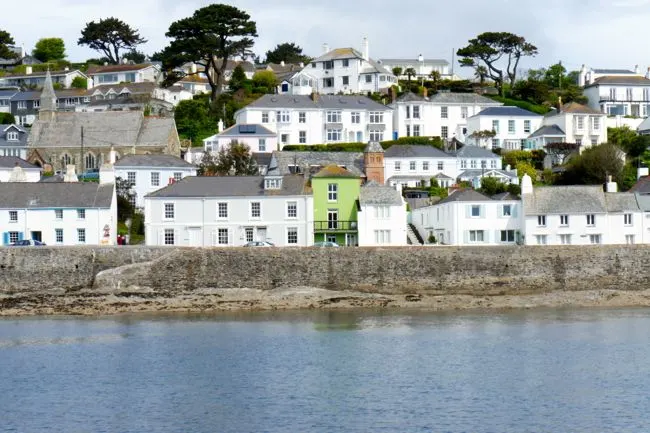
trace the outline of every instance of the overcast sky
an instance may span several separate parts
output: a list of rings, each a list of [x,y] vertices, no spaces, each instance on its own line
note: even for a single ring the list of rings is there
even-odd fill
[[[650,0],[476,0],[413,0],[409,1],[379,0],[231,0],[225,2],[248,12],[257,24],[259,36],[253,50],[263,57],[267,50],[282,42],[294,42],[301,46],[307,55],[316,56],[321,54],[323,42],[332,47],[360,47],[363,36],[368,36],[371,58],[414,58],[421,53],[427,58],[443,58],[451,61],[452,50],[464,46],[469,38],[486,31],[506,31],[519,34],[538,47],[540,55],[525,62],[524,67],[539,67],[562,61],[569,70],[578,69],[583,62],[592,67],[611,68],[631,68],[638,63],[642,70],[650,65],[644,34],[650,20]],[[159,50],[167,43],[164,35],[171,22],[191,15],[197,9],[213,2],[203,0],[3,0],[3,16],[25,19],[0,19],[0,28],[9,31],[17,43],[31,50],[38,39],[44,37],[64,37],[70,61],[79,61],[98,56],[94,51],[76,45],[80,32],[87,22],[110,16],[118,17],[140,31],[149,42],[141,48],[147,55]]]

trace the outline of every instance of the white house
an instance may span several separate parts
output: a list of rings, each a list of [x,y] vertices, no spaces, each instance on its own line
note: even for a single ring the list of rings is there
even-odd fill
[[[420,186],[423,181],[426,186],[430,184],[430,179],[440,174],[446,175],[450,179],[440,179],[439,183],[446,187],[451,186],[457,175],[456,158],[432,146],[422,145],[394,145],[384,151],[384,178],[387,185],[392,186],[398,185],[412,187]]]
[[[606,123],[607,115],[592,108],[573,102],[562,105],[560,111],[552,112],[542,118],[542,126],[532,133],[524,146],[527,149],[543,149],[547,143],[561,142],[575,143],[584,148],[589,147],[607,142],[607,128]]]
[[[161,68],[158,64],[145,63],[143,64],[124,64],[96,66],[91,65],[88,69],[87,74],[89,78],[87,88],[90,89],[98,85],[123,83],[160,82],[162,78]]]
[[[207,78],[196,75],[188,75],[176,82],[176,84],[182,86],[186,90],[195,95],[209,93],[211,88]]]
[[[39,182],[41,179],[41,168],[28,162],[21,158],[13,156],[0,156],[0,182]]]
[[[21,126],[13,124],[6,124],[4,125],[0,124],[0,156],[14,156],[23,159],[27,159],[27,139],[29,135],[29,130]]]
[[[616,193],[616,183],[609,181],[606,193],[601,185],[557,186],[533,187],[530,177],[526,175],[522,179],[523,228],[525,235],[525,243],[529,245],[570,245],[609,244],[632,244],[648,242],[646,218],[637,201],[637,196],[633,193]]]
[[[449,72],[449,61],[442,59],[425,59],[421,53],[417,58],[411,59],[382,59],[378,60],[378,63],[388,70],[392,72],[394,68],[401,68],[402,73],[398,78],[406,80],[407,76],[404,72],[411,67],[415,72],[415,78],[429,80],[432,72],[435,71],[439,73],[441,79],[450,79],[453,77]]]
[[[48,245],[116,245],[117,205],[114,183],[105,184],[72,182],[47,182],[43,183],[23,182],[19,183],[0,183],[0,231],[2,235],[2,244],[7,245],[23,239],[32,239],[44,242]]]
[[[392,72],[369,57],[369,46],[367,38],[363,39],[361,52],[353,48],[339,48],[331,50],[326,43],[323,47],[323,54],[307,65],[303,71],[313,78],[312,87],[307,90],[294,86],[291,90],[293,94],[303,95],[307,93],[316,92],[324,94],[354,94],[385,91],[393,85],[397,84],[397,79]]]
[[[204,247],[244,246],[247,242],[258,240],[271,242],[278,246],[308,246],[313,244],[313,198],[306,188],[305,177],[296,175],[283,176],[225,176],[189,177],[145,196],[145,232],[147,245],[174,245]]]
[[[20,73],[6,74],[0,77],[0,87],[10,86],[32,88],[42,88],[45,84],[47,73],[46,71],[40,72],[34,72],[32,66],[26,66],[26,73]],[[59,84],[64,88],[70,88],[74,79],[78,77],[86,79],[87,77],[84,73],[78,70],[71,70],[67,68],[60,71],[50,71],[52,83]]]
[[[468,144],[494,149],[501,148],[505,150],[521,150],[525,145],[526,139],[541,126],[543,116],[514,106],[501,106],[499,107],[490,107],[467,119],[467,130],[465,141]]]
[[[622,74],[610,74],[601,76],[591,81],[587,81],[584,87],[583,93],[588,99],[589,107],[612,116],[616,115],[638,117],[647,117],[650,113],[650,71],[645,77],[639,74],[634,73]]]
[[[160,189],[169,184],[180,181],[182,179],[189,176],[196,176],[197,171],[197,167],[180,158],[170,155],[128,155],[120,159],[114,164],[115,176],[132,183],[133,203],[136,207],[142,208],[144,205],[144,199],[145,195]]]
[[[16,87],[15,89],[0,90],[0,113],[11,113],[11,106],[10,102],[13,96],[20,92]]]
[[[488,107],[500,107],[502,103],[474,93],[463,93],[441,92],[429,97],[419,96],[409,92],[401,96],[391,105],[394,109],[393,122],[393,129],[399,137],[420,136],[436,136],[445,139],[454,137],[459,129],[462,130],[467,128],[467,119],[477,114]]]
[[[453,191],[448,197],[433,205],[412,210],[412,223],[426,241],[432,234],[438,243],[448,245],[491,245],[514,244],[522,241],[520,212],[521,214],[521,202],[518,198],[506,193],[490,197],[471,189]]]
[[[311,95],[265,95],[235,113],[236,124],[255,124],[260,125],[277,134],[279,147],[289,144],[304,144],[308,145],[344,142],[365,142],[374,141],[379,142],[390,139],[393,120],[393,110],[365,96],[347,95],[321,95],[316,93]]]
[[[358,225],[359,246],[407,246],[407,215],[406,204],[399,189],[381,185],[374,181],[369,181],[360,189],[359,202],[360,208],[357,215]]]
[[[203,140],[205,152],[217,152],[228,145],[233,141],[245,144],[255,153],[266,152],[272,152],[278,149],[278,141],[276,133],[261,125],[257,124],[236,124],[220,132]]]

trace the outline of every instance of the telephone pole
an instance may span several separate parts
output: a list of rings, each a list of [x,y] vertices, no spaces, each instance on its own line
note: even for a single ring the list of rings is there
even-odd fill
[[[81,126],[81,138],[80,142],[81,150],[81,156],[80,160],[82,175],[82,182],[85,178],[85,169],[84,148],[84,128],[85,127]]]

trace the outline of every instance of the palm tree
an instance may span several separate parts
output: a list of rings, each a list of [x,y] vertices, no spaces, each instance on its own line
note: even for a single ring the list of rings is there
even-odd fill
[[[429,76],[432,80],[433,81],[433,85],[434,91],[437,91],[438,85],[441,78],[441,76],[440,72],[436,70],[432,70]]]
[[[392,69],[392,73],[398,78],[402,75],[403,69],[400,67],[395,67],[393,68]]]
[[[475,72],[475,76],[479,81],[482,86],[485,82],[486,78],[488,75],[488,71],[486,67],[481,65],[480,65],[476,67]]]
[[[404,71],[405,76],[406,74],[407,76],[408,84],[410,90],[411,78],[416,76],[416,72],[414,68],[410,67]]]

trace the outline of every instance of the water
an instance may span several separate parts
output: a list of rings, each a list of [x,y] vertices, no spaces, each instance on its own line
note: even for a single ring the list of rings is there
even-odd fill
[[[407,313],[332,313],[324,312],[195,316],[127,316],[97,319],[75,318],[0,319],[0,432],[304,432],[650,432],[650,310],[634,309],[457,314]]]

